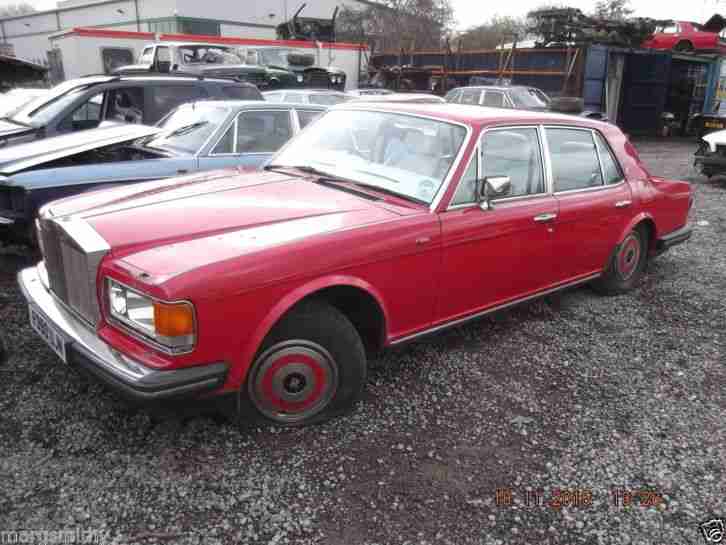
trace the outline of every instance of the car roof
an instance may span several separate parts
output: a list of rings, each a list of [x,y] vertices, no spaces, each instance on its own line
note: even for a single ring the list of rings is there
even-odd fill
[[[352,101],[333,106],[331,110],[348,110],[373,111],[414,115],[475,126],[483,126],[505,124],[564,124],[572,126],[580,126],[589,128],[600,127],[607,124],[592,119],[571,115],[554,113],[502,108],[495,108],[477,105],[409,103],[394,103]]]
[[[70,84],[74,83],[78,86],[85,85],[96,85],[115,82],[135,82],[144,81],[157,83],[166,82],[170,82],[174,83],[185,82],[206,81],[216,83],[222,83],[248,87],[256,87],[248,82],[244,82],[229,78],[220,78],[192,75],[176,75],[154,74],[128,74],[126,75],[117,75],[113,76],[93,75],[84,76],[64,82]]]
[[[297,94],[319,94],[324,93],[326,94],[341,95],[349,97],[351,96],[343,92],[335,90],[327,89],[319,89],[312,88],[308,89],[283,89],[266,91],[262,93],[263,95],[268,94],[276,93]]]
[[[158,45],[165,46],[167,45],[176,47],[189,46],[212,47],[228,48],[232,48],[235,46],[231,45],[223,44],[207,42],[185,41],[166,41],[162,42],[156,42],[149,44],[143,47],[148,47]]]
[[[457,87],[451,90],[473,89],[478,90],[495,90],[504,91],[514,89],[528,89],[534,87],[522,85],[474,85],[472,86],[465,86]]]
[[[325,110],[329,107],[322,105],[310,104],[292,103],[277,101],[249,100],[209,99],[211,100],[200,100],[186,103],[180,106],[193,104],[198,105],[218,106],[230,109],[242,109],[247,107],[256,108],[273,106],[274,107],[293,107],[309,109],[311,107],[316,109]]]

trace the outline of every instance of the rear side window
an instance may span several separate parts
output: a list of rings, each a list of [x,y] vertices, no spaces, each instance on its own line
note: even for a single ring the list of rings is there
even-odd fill
[[[292,129],[290,121],[290,112],[285,110],[272,110],[270,111],[252,111],[239,114],[237,126],[237,153],[268,153],[276,151],[292,137]]]
[[[544,193],[545,187],[537,128],[513,128],[492,131],[485,134],[482,141],[482,169],[484,178],[505,176],[510,178],[511,190],[507,197],[523,196]]]
[[[463,104],[479,104],[480,97],[481,95],[481,91],[477,89],[466,89],[462,91],[460,103]]]
[[[494,91],[486,91],[484,97],[484,106],[497,107],[504,107],[504,94],[500,92]]]
[[[208,97],[206,92],[199,87],[190,85],[164,85],[153,87],[152,101],[153,105],[152,111],[148,113],[147,123],[155,123],[173,109],[181,104]]]
[[[604,137],[599,133],[595,133],[598,150],[599,150],[602,167],[605,178],[605,184],[616,184],[623,180],[623,176],[622,171]]]
[[[603,181],[594,140],[589,130],[583,130],[552,128],[547,128],[546,132],[551,158],[554,187],[555,192],[592,188],[603,185]]]
[[[263,100],[263,97],[257,88],[249,86],[222,86],[222,92],[225,97],[237,100]]]
[[[301,129],[306,127],[310,123],[321,115],[324,112],[317,111],[313,111],[297,110],[297,112],[299,123]]]
[[[264,96],[265,100],[273,102],[281,102],[283,98],[283,94],[281,93],[269,93],[265,95]]]

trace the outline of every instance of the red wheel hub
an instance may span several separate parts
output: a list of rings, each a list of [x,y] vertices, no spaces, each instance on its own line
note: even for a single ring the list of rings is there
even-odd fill
[[[620,247],[617,257],[617,266],[619,274],[623,280],[627,280],[632,277],[636,270],[640,261],[641,247],[639,238],[632,232],[623,242]]]
[[[251,399],[260,412],[272,419],[287,423],[301,421],[311,417],[325,408],[332,398],[337,387],[337,366],[327,351],[318,345],[302,341],[292,341],[274,346],[263,354],[255,365],[249,382]]]

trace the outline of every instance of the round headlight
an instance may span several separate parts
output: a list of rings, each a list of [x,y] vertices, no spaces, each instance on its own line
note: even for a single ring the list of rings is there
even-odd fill
[[[299,83],[303,83],[304,79],[303,75],[299,74],[297,76],[297,82]]]

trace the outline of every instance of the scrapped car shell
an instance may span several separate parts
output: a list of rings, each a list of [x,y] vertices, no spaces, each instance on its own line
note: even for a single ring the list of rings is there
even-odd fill
[[[708,143],[709,149],[712,153],[716,152],[716,145],[726,145],[726,130],[712,132],[703,136],[701,139]]]
[[[111,122],[104,122],[97,129],[90,131],[80,131],[75,133],[14,146],[4,149],[0,149],[0,175],[9,176],[41,164],[78,154],[84,151],[122,143],[158,133],[162,129],[142,125]]]

